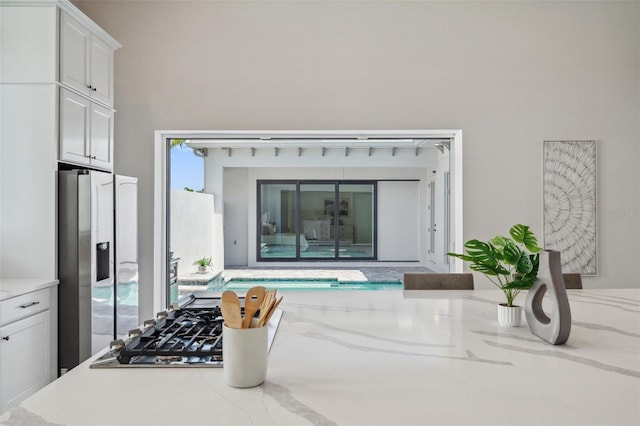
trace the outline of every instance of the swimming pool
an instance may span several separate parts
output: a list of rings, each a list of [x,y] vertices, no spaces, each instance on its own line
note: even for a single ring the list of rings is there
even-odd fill
[[[215,291],[219,291],[230,290],[243,292],[254,286],[263,286],[269,289],[300,291],[310,290],[314,291],[333,290],[366,290],[370,291],[381,290],[400,290],[404,287],[401,282],[341,282],[337,280],[328,279],[259,279],[234,278],[225,283],[211,284],[208,290]]]

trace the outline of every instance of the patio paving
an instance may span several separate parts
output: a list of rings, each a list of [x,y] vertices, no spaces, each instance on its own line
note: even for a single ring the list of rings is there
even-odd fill
[[[266,279],[336,279],[342,282],[362,282],[366,281],[385,282],[401,282],[404,273],[411,273],[415,272],[424,273],[433,273],[434,271],[424,267],[344,267],[340,268],[336,267],[329,268],[307,267],[262,267],[251,268],[245,266],[241,267],[228,267],[221,273],[225,281],[236,278],[243,279],[259,278]]]

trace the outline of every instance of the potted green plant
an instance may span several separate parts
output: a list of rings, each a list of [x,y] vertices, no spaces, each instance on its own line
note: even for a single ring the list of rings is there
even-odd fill
[[[213,269],[213,265],[212,262],[211,257],[202,257],[194,262],[193,265],[197,265],[198,267],[198,272],[201,273],[205,273],[207,272],[207,268],[209,268]]]
[[[526,225],[516,224],[509,231],[510,237],[497,236],[486,242],[475,239],[467,241],[464,245],[466,254],[446,253],[449,255],[470,263],[470,268],[474,271],[481,272],[495,285],[503,291],[506,298],[506,303],[500,304],[498,317],[501,324],[513,326],[519,325],[522,314],[522,307],[513,304],[519,292],[530,288],[536,279],[538,270],[540,249],[535,235]]]

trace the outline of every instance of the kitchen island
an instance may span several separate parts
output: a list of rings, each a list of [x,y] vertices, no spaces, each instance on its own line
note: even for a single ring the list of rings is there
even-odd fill
[[[306,425],[404,425],[635,425],[640,424],[640,289],[616,290],[569,290],[573,324],[567,345],[553,347],[531,334],[528,327],[499,327],[495,305],[504,298],[500,291],[283,291],[283,316],[270,354],[267,381],[257,388],[235,389],[226,385],[220,368],[145,368],[89,369],[90,359],[1,416],[3,424],[127,425]]]

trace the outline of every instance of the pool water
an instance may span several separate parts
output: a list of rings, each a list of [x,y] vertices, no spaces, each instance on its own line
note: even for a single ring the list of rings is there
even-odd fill
[[[217,285],[213,284],[214,288],[210,286],[209,290],[221,291],[230,290],[243,292],[255,286],[263,286],[269,289],[302,291],[309,290],[315,291],[330,290],[400,290],[404,287],[401,282],[341,282],[337,280],[327,279],[231,279],[226,283],[222,283]]]

